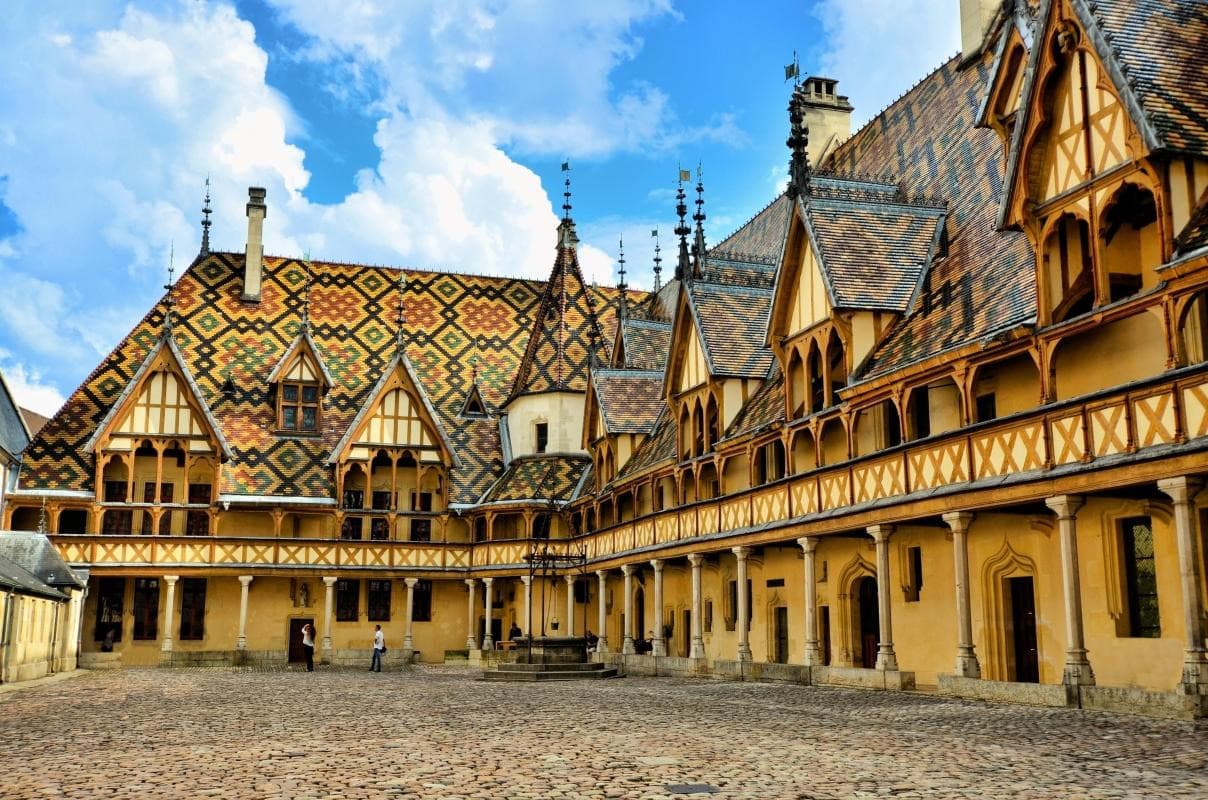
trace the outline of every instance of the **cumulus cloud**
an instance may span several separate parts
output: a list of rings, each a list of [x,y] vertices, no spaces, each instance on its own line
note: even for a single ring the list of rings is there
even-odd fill
[[[18,406],[29,409],[45,416],[50,416],[60,408],[65,401],[64,395],[54,386],[44,381],[41,373],[16,360],[6,351],[0,348],[0,371]]]
[[[839,80],[842,92],[848,95],[855,109],[852,120],[853,131],[911,87],[902,81],[920,79],[958,51],[960,44],[960,22],[955,0],[821,0],[814,11],[822,25],[828,45],[821,58],[821,73]]]

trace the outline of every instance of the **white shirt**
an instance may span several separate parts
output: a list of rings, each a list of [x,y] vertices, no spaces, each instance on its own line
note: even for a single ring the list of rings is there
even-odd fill
[[[303,644],[306,646],[313,646],[314,643],[313,638],[313,632],[311,629],[303,630]]]
[[[380,650],[384,649],[384,636],[382,630],[376,630],[374,638],[374,650]]]

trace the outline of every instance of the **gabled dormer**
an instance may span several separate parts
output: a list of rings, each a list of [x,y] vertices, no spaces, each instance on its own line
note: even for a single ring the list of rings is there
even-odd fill
[[[601,489],[613,480],[651,433],[664,405],[662,390],[663,371],[654,370],[620,369],[596,369],[591,374],[586,401],[583,446],[592,456],[597,489]]]
[[[309,328],[305,326],[286,350],[268,378],[268,382],[276,396],[277,430],[284,434],[318,434],[322,429],[322,409],[324,395],[333,384],[331,376],[310,333]]]
[[[406,355],[399,353],[390,361],[343,437],[333,450],[328,463],[335,467],[338,499],[342,511],[413,512],[435,512],[443,510],[448,502],[449,470],[460,463],[440,420]],[[346,538],[362,538],[362,517],[346,516],[340,534]],[[372,527],[371,519],[371,538],[381,538]]]

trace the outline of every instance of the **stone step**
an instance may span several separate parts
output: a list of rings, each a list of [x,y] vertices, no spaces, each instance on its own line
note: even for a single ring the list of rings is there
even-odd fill
[[[489,670],[484,672],[483,680],[501,682],[532,682],[570,680],[592,680],[607,679],[617,677],[619,671],[614,667],[608,667],[588,671],[578,670],[549,669],[538,671]]]
[[[495,668],[501,671],[520,672],[559,671],[576,672],[589,672],[604,669],[607,665],[600,663],[569,663],[563,662],[533,663],[516,662],[512,663],[500,663]]]

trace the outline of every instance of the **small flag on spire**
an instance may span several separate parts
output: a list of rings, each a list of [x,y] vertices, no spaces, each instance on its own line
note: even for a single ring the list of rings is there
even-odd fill
[[[651,230],[651,234],[649,234],[653,237],[657,237],[658,236],[658,232],[657,228]]]
[[[566,172],[570,171],[570,166],[569,161],[564,161],[561,165],[561,171]]]
[[[791,80],[799,77],[799,67],[796,63],[784,66],[785,76],[785,81]]]
[[[691,170],[685,170],[681,168],[679,171],[679,181],[691,181]]]

